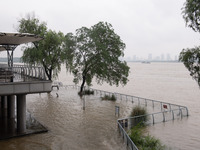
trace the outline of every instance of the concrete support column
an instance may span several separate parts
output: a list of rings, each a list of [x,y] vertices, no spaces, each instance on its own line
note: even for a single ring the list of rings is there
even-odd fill
[[[7,96],[1,96],[1,105],[2,117],[7,117]]]
[[[26,95],[24,94],[20,95],[17,95],[17,131],[20,133],[24,133],[26,130]]]
[[[14,95],[11,95],[7,96],[7,101],[8,107],[7,105],[8,109],[7,111],[8,113],[8,118],[15,118],[15,96]]]
[[[1,96],[1,108],[7,108],[7,101],[6,96]]]
[[[7,124],[7,130],[8,128],[7,134],[8,132],[11,136],[12,135],[16,134],[15,122],[15,118],[10,118],[12,119],[8,119]]]

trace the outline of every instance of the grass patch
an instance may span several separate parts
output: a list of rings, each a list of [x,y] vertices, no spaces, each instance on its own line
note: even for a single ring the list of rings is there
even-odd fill
[[[110,97],[110,95],[103,95],[105,96],[100,98],[103,100],[105,100],[116,101],[116,97],[113,93]]]

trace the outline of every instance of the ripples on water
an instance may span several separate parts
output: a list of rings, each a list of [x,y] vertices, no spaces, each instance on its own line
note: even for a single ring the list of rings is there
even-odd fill
[[[86,110],[83,112],[83,101],[77,96],[77,92],[73,91],[73,89],[62,89],[58,91],[54,90],[50,96],[43,94],[27,95],[27,107],[29,110],[37,120],[49,129],[49,133],[28,136],[0,142],[0,149],[11,150],[17,149],[24,150],[31,149],[58,150],[56,149],[69,150],[84,149],[88,150],[98,149],[107,150],[112,149],[117,150],[126,149],[117,131],[115,112],[115,105],[120,105],[120,117],[125,117],[130,113],[131,109],[134,104],[119,101],[113,102],[102,101],[97,97],[93,98],[88,96],[86,102]],[[128,63],[131,69],[131,73],[129,77],[129,83],[124,87],[111,87],[106,84],[99,86],[94,83],[93,88],[132,95],[183,105],[188,107],[190,116],[181,120],[177,120],[159,124],[148,127],[149,133],[160,139],[165,144],[173,149],[189,150],[195,150],[200,148],[200,130],[199,125],[200,121],[200,104],[199,100],[200,94],[199,88],[195,81],[189,76],[189,73],[181,63],[154,63],[148,64],[132,63]],[[70,74],[66,75],[64,66],[58,80],[67,85],[72,84],[73,77]],[[58,92],[59,98],[55,97]]]

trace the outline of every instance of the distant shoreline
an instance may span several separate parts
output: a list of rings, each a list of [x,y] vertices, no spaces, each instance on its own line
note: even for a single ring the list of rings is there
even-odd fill
[[[141,63],[145,62],[152,63],[158,63],[156,62],[161,63],[182,63],[180,61],[176,60],[167,61],[166,59],[166,61],[162,60],[164,61],[155,60],[147,61],[149,60],[143,61],[145,60],[134,60],[136,61],[130,60],[124,60],[127,62],[132,62]],[[19,57],[14,57],[13,60],[13,62],[21,63],[21,58]],[[7,62],[7,60],[8,62],[7,57],[0,57],[0,62]]]
[[[21,62],[21,58],[19,57],[14,57],[13,59],[13,63],[14,62],[20,63]],[[6,57],[0,57],[0,62],[8,62],[8,58]]]
[[[152,63],[181,63],[181,62],[177,60],[167,61],[160,61],[154,60],[156,61],[149,61],[139,60],[137,61],[125,61],[128,62],[132,62],[141,63],[145,62]]]

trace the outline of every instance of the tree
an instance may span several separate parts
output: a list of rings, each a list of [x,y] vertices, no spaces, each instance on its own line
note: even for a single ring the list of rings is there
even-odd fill
[[[22,61],[31,65],[42,65],[49,80],[52,80],[53,74],[53,72],[56,77],[58,73],[61,69],[61,62],[62,48],[64,36],[61,32],[56,33],[56,32],[51,30],[47,30],[47,27],[45,22],[40,22],[39,19],[38,19],[33,16],[28,15],[26,18],[22,18],[19,22],[18,32],[25,33],[31,33],[37,35],[38,35],[44,38],[43,40],[38,42],[33,42],[32,46],[27,46],[23,48],[24,52],[23,51]]]
[[[179,60],[181,60],[184,64],[186,68],[190,71],[190,75],[196,80],[199,86],[200,86],[200,47],[194,47],[196,48],[187,49],[183,49],[181,53],[180,52]]]
[[[111,85],[116,84],[118,87],[119,83],[125,85],[128,80],[129,68],[125,61],[121,61],[120,58],[124,55],[123,51],[125,47],[125,45],[120,38],[114,31],[111,24],[100,22],[90,28],[83,27],[76,30],[76,34],[68,33],[65,37],[65,54],[66,66],[69,71],[73,73],[74,77],[74,83],[78,84],[77,83],[82,80],[81,88],[79,89],[82,94],[85,83],[90,86],[94,77],[96,77],[97,84],[103,84],[101,83],[106,82]]]
[[[196,32],[200,32],[200,0],[186,0],[185,4],[184,2],[183,12],[182,10],[183,16],[184,20],[185,18],[186,25],[193,29]]]
[[[195,48],[191,48],[183,49],[181,53],[180,52],[179,60],[183,62],[186,68],[190,71],[190,75],[196,80],[199,86],[200,86],[200,47],[193,47]],[[200,0],[186,0],[185,4],[184,2],[183,12],[182,10],[184,20],[185,20],[187,26],[191,28],[196,32],[200,32]]]

